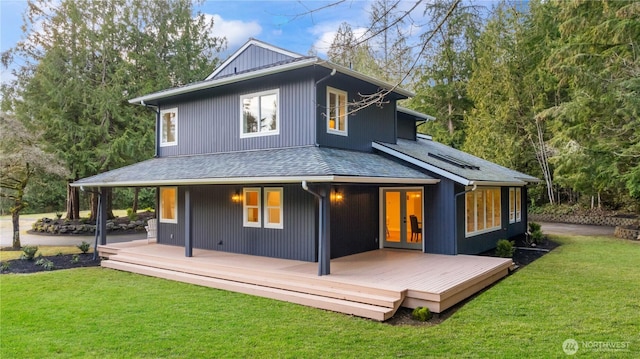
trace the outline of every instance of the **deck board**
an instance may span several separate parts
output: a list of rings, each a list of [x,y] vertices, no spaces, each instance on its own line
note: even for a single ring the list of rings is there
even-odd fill
[[[282,287],[303,288],[300,282],[318,289],[323,286],[341,291],[347,291],[353,287],[355,291],[365,293],[370,291],[372,297],[386,295],[390,292],[403,293],[403,306],[412,308],[421,305],[429,307],[433,312],[440,312],[463,300],[508,274],[512,263],[510,259],[465,255],[454,256],[422,253],[414,251],[387,249],[376,250],[331,260],[331,274],[326,276],[317,276],[318,263],[247,255],[199,249],[194,249],[192,257],[184,257],[184,248],[140,241],[134,244],[108,244],[110,260],[117,260],[117,255],[112,254],[114,250],[123,257],[139,256],[153,262],[156,268],[162,268],[163,264],[182,272],[188,272],[188,268],[193,268],[193,272],[203,276],[215,277],[221,270],[236,274],[237,278],[256,276],[255,282],[260,281],[260,276],[273,287],[282,282]]]

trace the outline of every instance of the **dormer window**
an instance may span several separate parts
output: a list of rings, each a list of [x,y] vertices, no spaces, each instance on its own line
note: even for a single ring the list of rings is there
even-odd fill
[[[327,132],[330,133],[346,136],[348,134],[347,111],[347,92],[336,89],[327,86]]]
[[[272,90],[240,96],[241,110],[241,129],[240,138],[268,135],[274,135],[279,134],[279,89]]]
[[[160,146],[172,146],[177,145],[177,139],[178,121],[177,108],[172,108],[170,109],[162,110],[160,113],[160,134],[161,132]]]

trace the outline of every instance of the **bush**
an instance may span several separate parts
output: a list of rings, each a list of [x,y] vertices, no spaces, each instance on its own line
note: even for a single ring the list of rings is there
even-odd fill
[[[541,231],[541,225],[535,222],[530,222],[528,226],[529,226],[529,232],[533,233],[533,232],[537,231]]]
[[[530,237],[532,242],[536,244],[540,244],[544,239],[544,236],[541,230],[532,231]]]
[[[55,268],[55,266],[53,262],[45,258],[41,258],[34,264],[41,266],[46,270],[51,270]]]
[[[6,261],[1,263],[0,264],[0,272],[5,272],[9,271],[10,267],[10,263]]]
[[[505,239],[502,239],[497,242],[496,249],[496,254],[500,257],[506,258],[510,258],[512,257],[515,250],[513,247],[514,246],[514,242],[513,241],[509,241]]]
[[[428,320],[431,319],[432,315],[430,311],[427,307],[418,307],[413,310],[412,314],[412,318],[415,320],[421,321],[423,322]]]
[[[77,249],[78,248],[83,252],[81,253],[86,254],[88,252],[90,248],[90,244],[85,241],[81,242],[83,243],[77,245]]]
[[[132,208],[128,208],[126,209],[127,217],[130,219],[128,220],[135,221],[137,218],[137,213],[134,213]]]
[[[71,263],[74,264],[78,263],[80,259],[78,255],[76,254],[75,254],[72,256]]]
[[[29,260],[33,260],[37,251],[38,251],[38,247],[36,246],[35,246],[28,245],[23,247],[23,254],[21,255],[21,259]]]

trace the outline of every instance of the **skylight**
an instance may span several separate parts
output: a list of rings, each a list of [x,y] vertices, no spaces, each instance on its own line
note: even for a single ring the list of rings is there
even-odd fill
[[[448,155],[429,153],[428,156],[439,160],[456,166],[460,168],[470,169],[475,170],[480,170],[480,168],[479,167],[462,160],[453,157]]]

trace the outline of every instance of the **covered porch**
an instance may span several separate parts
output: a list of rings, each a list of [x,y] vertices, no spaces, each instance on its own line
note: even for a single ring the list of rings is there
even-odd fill
[[[317,263],[240,254],[210,250],[194,249],[191,257],[184,257],[184,247],[163,245],[143,240],[99,246],[99,254],[105,258],[102,263],[104,267],[226,290],[260,296],[382,321],[391,318],[400,306],[411,308],[426,306],[433,312],[440,313],[507,275],[513,263],[510,259],[462,255],[455,256],[431,254],[405,250],[381,249],[333,259],[331,275],[317,277]]]

